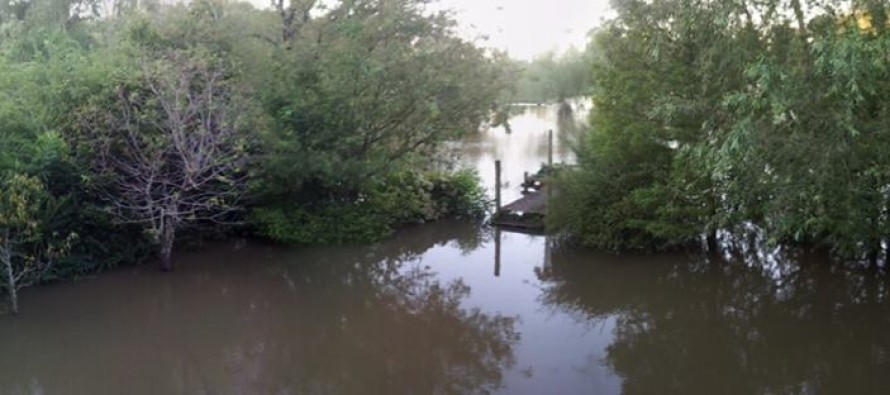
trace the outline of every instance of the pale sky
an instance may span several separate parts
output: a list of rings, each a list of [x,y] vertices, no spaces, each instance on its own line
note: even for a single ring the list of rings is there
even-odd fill
[[[484,35],[489,37],[488,42],[480,42],[481,45],[507,50],[512,57],[527,60],[553,49],[563,50],[572,45],[580,49],[585,46],[587,32],[608,15],[608,0],[439,0],[434,9],[455,9],[461,32],[468,40]],[[270,0],[246,0],[260,7],[269,7]]]
[[[527,60],[553,49],[564,49],[571,45],[582,49],[586,44],[588,31],[598,25],[609,12],[609,0],[440,0],[438,7],[454,9],[462,31],[469,39],[481,34],[489,36],[488,46],[507,50],[512,57]]]

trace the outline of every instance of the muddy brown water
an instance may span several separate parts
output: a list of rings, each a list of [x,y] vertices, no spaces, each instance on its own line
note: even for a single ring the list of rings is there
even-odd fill
[[[494,231],[469,222],[447,221],[407,228],[386,242],[365,246],[288,248],[232,243],[177,256],[177,271],[162,274],[150,266],[125,268],[80,282],[27,289],[22,296],[22,316],[0,316],[0,394],[448,394],[483,393],[526,394],[841,394],[886,393],[890,360],[890,286],[884,273],[834,264],[819,254],[747,249],[740,241],[735,253],[709,255],[695,252],[653,255],[612,255],[559,247],[545,237]],[[512,135],[495,129],[467,142],[467,163],[479,166],[485,181],[492,181],[493,157],[503,158],[512,185],[506,193],[514,194],[522,173],[546,157],[544,131],[555,115],[554,109],[535,109],[516,116]]]

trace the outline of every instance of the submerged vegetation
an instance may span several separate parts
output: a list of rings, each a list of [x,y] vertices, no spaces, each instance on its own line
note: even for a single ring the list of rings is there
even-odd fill
[[[887,3],[878,0],[805,2],[794,0],[746,1],[650,1],[622,0],[613,3],[617,16],[597,31],[593,43],[598,55],[592,71],[594,109],[590,118],[591,128],[579,153],[579,169],[564,175],[550,221],[587,245],[604,249],[664,249],[696,242],[705,236],[757,226],[773,244],[825,246],[844,258],[886,259],[884,250],[890,230],[890,116],[890,38]]]
[[[178,240],[205,235],[250,234],[286,243],[341,242],[379,240],[398,226],[451,216],[480,217],[488,205],[474,172],[454,169],[443,151],[443,142],[457,139],[487,122],[506,83],[499,56],[456,36],[450,14],[429,11],[424,0],[278,1],[269,10],[227,0],[202,0],[173,5],[150,1],[28,0],[0,5],[0,176],[3,186],[0,214],[0,249],[3,259],[2,289],[13,298],[19,287],[47,280],[73,278],[157,253],[163,269],[172,269],[171,257]]]

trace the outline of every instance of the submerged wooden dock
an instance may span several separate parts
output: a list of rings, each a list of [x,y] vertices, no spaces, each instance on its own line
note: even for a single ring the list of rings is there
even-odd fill
[[[510,212],[530,214],[536,214],[545,215],[546,213],[547,195],[545,190],[537,190],[529,193],[517,200],[501,208],[501,212]]]
[[[544,230],[544,222],[547,210],[548,192],[545,187],[540,190],[530,192],[521,198],[498,209],[492,218],[492,224],[496,226],[529,230]]]
[[[524,176],[522,197],[506,205],[500,206],[499,196],[497,200],[498,207],[492,219],[493,225],[526,232],[540,232],[544,230],[548,203],[552,194],[549,183],[553,171],[551,167],[544,167],[537,174],[530,176],[526,173]]]
[[[553,164],[553,130],[548,130],[548,162],[535,174],[530,176],[527,172],[523,175],[522,192],[522,197],[504,206],[501,205],[501,160],[495,160],[495,193],[496,209],[491,221],[494,226],[526,232],[544,232],[547,209],[547,205],[553,193],[550,181],[555,172]]]

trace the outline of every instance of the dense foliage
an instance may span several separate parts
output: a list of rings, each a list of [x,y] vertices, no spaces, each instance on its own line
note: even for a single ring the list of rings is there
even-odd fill
[[[71,241],[76,239],[76,233],[61,238],[57,232],[48,233],[44,226],[58,209],[60,203],[47,192],[41,182],[35,178],[16,174],[4,174],[0,180],[0,186],[4,192],[0,197],[0,263],[4,281],[2,285],[8,295],[11,309],[14,313],[18,313],[18,289],[37,283],[51,268],[57,259],[68,251]]]
[[[380,239],[401,225],[452,216],[481,216],[488,205],[473,172],[456,171],[440,152],[444,141],[456,139],[488,122],[505,82],[498,55],[457,37],[449,14],[428,11],[425,0],[279,1],[269,10],[224,0],[201,0],[179,5],[153,1],[33,0],[0,4],[0,163],[5,201],[0,231],[23,238],[14,245],[4,235],[1,246],[22,257],[8,266],[37,275],[33,282],[75,277],[158,253],[167,269],[176,239],[240,232],[292,243],[339,242]],[[54,265],[43,265],[37,255],[49,248]]]
[[[552,220],[588,245],[609,249],[640,249],[667,248],[693,242],[718,231],[757,227],[773,242],[826,246],[843,256],[878,258],[890,229],[888,210],[890,119],[890,43],[886,3],[877,0],[804,2],[797,0],[742,1],[655,1],[623,0],[613,2],[618,15],[596,33],[594,45],[601,56],[593,67],[594,103],[590,132],[579,155],[579,170],[566,174]]]

